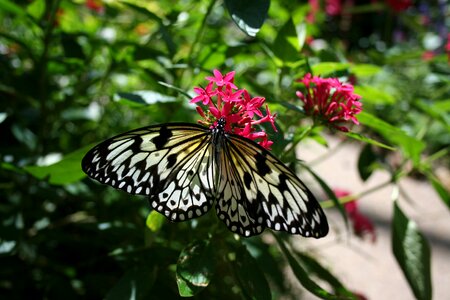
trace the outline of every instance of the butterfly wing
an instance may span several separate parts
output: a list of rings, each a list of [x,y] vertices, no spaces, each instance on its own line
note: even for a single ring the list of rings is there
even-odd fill
[[[82,160],[82,168],[85,173],[102,183],[107,184],[132,194],[147,195],[153,208],[173,221],[182,221],[203,215],[210,209],[214,200],[214,188],[215,172],[213,160],[213,151],[209,129],[199,125],[183,123],[169,123],[161,125],[149,126],[124,133],[103,142],[90,150]]]
[[[307,237],[312,236],[317,238],[325,236],[329,230],[326,218],[319,204],[307,187],[296,175],[280,161],[262,147],[254,142],[236,135],[227,135],[223,144],[222,155],[222,166],[220,170],[219,198],[216,204],[216,210],[218,215],[232,231],[245,236],[249,236],[261,233],[266,227],[276,230],[285,231],[294,234],[300,234]]]

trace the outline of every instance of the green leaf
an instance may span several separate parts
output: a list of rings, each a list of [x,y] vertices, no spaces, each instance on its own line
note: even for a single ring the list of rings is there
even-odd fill
[[[356,64],[351,66],[351,73],[355,74],[358,77],[373,76],[377,74],[377,73],[381,71],[381,67],[375,65],[369,64]]]
[[[272,298],[270,288],[266,278],[259,267],[257,261],[252,257],[244,245],[236,250],[236,255],[235,259],[231,261],[234,273],[241,287],[243,293],[247,299],[265,300],[269,300]]]
[[[294,24],[292,19],[289,19],[283,26],[278,33],[272,46],[272,51],[277,57],[283,61],[289,62],[298,61],[301,57],[299,53],[301,45],[302,45],[301,36],[299,37],[297,30]]]
[[[431,299],[432,294],[432,290],[430,270],[430,251],[429,246],[422,234],[418,229],[416,223],[408,219],[395,201],[394,204],[394,210],[392,234],[392,240],[393,252],[416,298],[422,300],[426,300]]]
[[[114,95],[114,100],[119,102],[125,104],[135,107],[145,106],[154,104],[159,103],[174,102],[178,99],[176,97],[168,96],[157,92],[146,90],[148,91],[137,91],[130,93],[120,92]]]
[[[373,139],[369,138],[357,133],[352,132],[348,132],[346,133],[345,133],[348,137],[376,146],[384,148],[390,150],[396,150],[396,148],[382,143]]]
[[[381,104],[386,105],[395,104],[396,101],[394,97],[390,94],[385,92],[379,88],[374,87],[370,86],[361,85],[359,86],[355,86],[354,89],[355,93],[361,96],[364,102],[367,102],[373,104]]]
[[[355,298],[353,293],[348,290],[344,286],[335,276],[312,257],[301,253],[296,253],[298,258],[305,267],[307,273],[311,273],[313,274],[322,280],[330,284],[336,294],[340,296],[344,296],[350,299]]]
[[[347,70],[350,66],[350,64],[348,63],[328,62],[323,62],[314,65],[311,67],[314,75],[319,75],[323,76],[328,75],[335,73],[339,71]]]
[[[184,248],[179,257],[176,273],[177,283],[180,296],[185,297],[189,297],[193,296],[202,290],[207,287],[215,270],[215,260],[214,253],[209,240],[200,240],[194,242],[185,248]]]
[[[428,179],[431,183],[433,187],[440,197],[441,199],[448,208],[450,208],[450,195],[443,185],[433,174],[429,173],[426,174],[426,175]]]
[[[253,37],[257,34],[264,23],[265,19],[266,19],[270,4],[270,0],[248,0],[244,1],[236,0],[225,0],[225,4],[228,11],[231,17],[236,24],[242,31],[248,35]]]
[[[368,143],[362,150],[359,157],[358,162],[358,170],[360,177],[363,181],[366,181],[371,175],[374,169],[374,164],[376,163],[377,157],[372,150],[372,148]]]
[[[141,266],[127,271],[119,281],[108,293],[105,298],[107,300],[114,300],[131,299],[136,300],[143,299],[147,299],[150,297],[149,293],[155,281],[156,273],[154,269],[148,266]]]
[[[348,225],[348,222],[347,215],[343,206],[339,201],[335,194],[329,186],[314,172],[306,164],[302,164],[303,167],[312,175],[322,188],[330,199],[331,199],[335,207],[337,207],[346,225]]]
[[[49,183],[56,185],[62,185],[72,183],[80,180],[86,176],[81,168],[81,161],[82,159],[89,149],[93,147],[93,145],[89,145],[64,156],[62,160],[54,164],[47,166],[29,166],[23,167],[26,171],[35,177],[42,180],[48,180]]]
[[[321,287],[315,282],[311,279],[308,273],[300,264],[295,258],[291,252],[289,251],[284,242],[278,235],[274,234],[273,235],[277,241],[279,246],[286,258],[294,274],[298,280],[306,290],[319,297],[323,299],[340,299],[340,298],[328,292]]]
[[[26,11],[19,6],[17,5],[13,2],[6,0],[0,0],[0,9],[7,12],[17,15],[22,16],[26,15]]]
[[[152,232],[156,232],[159,231],[162,226],[165,222],[166,218],[160,213],[154,210],[150,212],[146,220],[146,225]]]
[[[418,140],[413,137],[409,136],[403,131],[397,127],[395,127],[374,116],[370,114],[365,112],[361,112],[358,116],[360,123],[374,130],[383,136],[387,140],[393,144],[399,146],[404,154],[407,158],[411,159],[415,166],[418,166],[420,161],[420,156],[425,146],[424,142]]]

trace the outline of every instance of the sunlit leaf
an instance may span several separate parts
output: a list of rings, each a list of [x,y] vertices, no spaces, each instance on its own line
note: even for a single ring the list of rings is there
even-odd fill
[[[345,133],[348,137],[376,146],[390,150],[396,150],[396,148],[385,144],[373,139],[362,135],[358,133],[350,132],[346,132],[348,133]]]
[[[193,296],[208,286],[211,279],[214,273],[215,265],[215,258],[212,246],[209,240],[198,240],[183,249],[178,260],[176,273],[177,275],[177,283],[180,296],[187,297]]]
[[[422,300],[426,300],[431,299],[432,294],[430,265],[430,251],[428,243],[422,234],[418,229],[416,223],[408,219],[395,201],[394,203],[394,213],[392,227],[392,245],[394,254],[416,298]]]
[[[85,177],[84,173],[81,169],[81,161],[83,157],[87,152],[94,145],[89,145],[64,156],[62,160],[54,164],[47,166],[29,166],[23,167],[26,171],[35,177],[42,180],[48,180],[49,183],[57,185],[62,185],[72,183],[80,180]]]
[[[165,223],[166,219],[163,214],[156,212],[158,211],[152,210],[154,211],[151,211],[146,220],[146,225],[152,232],[156,232],[159,231],[163,224]]]
[[[328,62],[324,62],[313,65],[312,68],[313,74],[317,76],[319,75],[323,77],[324,77],[331,74],[348,69],[351,65],[348,63]]]
[[[272,46],[272,51],[280,60],[290,62],[299,60],[301,57],[299,53],[300,48],[302,43],[292,19],[289,19],[278,32],[277,36]]]
[[[351,72],[358,77],[370,76],[374,76],[375,75],[379,72],[381,71],[381,67],[375,65],[369,64],[356,64],[351,66]]]
[[[359,85],[354,87],[354,89],[355,93],[361,96],[364,102],[367,102],[373,104],[382,104],[386,105],[393,104],[396,102],[395,97],[390,94],[385,92],[379,88],[365,85]]]
[[[14,2],[6,0],[0,0],[0,9],[16,15],[22,16],[26,15],[26,11],[24,10],[19,6],[14,3]]]
[[[363,125],[371,128],[383,136],[387,140],[393,144],[399,146],[402,150],[406,157],[410,158],[416,166],[420,161],[420,155],[425,147],[425,143],[408,135],[403,131],[399,128],[392,125],[366,112],[362,112],[358,115],[358,119],[361,123]]]
[[[236,0],[224,0],[225,4],[233,20],[240,29],[248,35],[254,37],[258,32],[266,19],[270,4],[270,0],[248,0],[244,1]]]
[[[151,91],[135,91],[131,93],[125,92],[120,92],[114,95],[114,100],[119,102],[133,106],[144,106],[153,104],[158,103],[173,102],[178,101],[176,97],[165,95],[157,92]]]

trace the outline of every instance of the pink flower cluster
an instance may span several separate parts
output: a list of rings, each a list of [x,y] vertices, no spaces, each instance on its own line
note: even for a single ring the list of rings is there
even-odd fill
[[[236,134],[255,141],[263,147],[269,150],[273,142],[269,140],[266,132],[262,131],[257,131],[254,126],[268,121],[276,132],[277,130],[274,123],[276,114],[272,116],[266,104],[266,115],[263,114],[260,109],[266,99],[262,97],[251,97],[247,90],[238,88],[234,83],[234,78],[235,72],[230,72],[223,76],[219,70],[213,70],[214,77],[205,77],[209,82],[205,88],[195,87],[194,92],[198,95],[189,102],[194,103],[200,102],[207,107],[206,113],[201,106],[197,106],[197,111],[203,119],[198,123],[211,127],[215,126],[220,118],[225,118],[226,123],[225,128],[225,132]]]
[[[376,241],[376,235],[374,226],[370,220],[359,211],[357,201],[353,200],[344,204],[344,208],[353,226],[353,230],[357,237],[363,238],[365,234],[369,234],[371,237],[371,241],[374,242]],[[350,195],[349,191],[338,189],[334,189],[334,192],[337,197],[345,197]]]
[[[351,121],[355,124],[359,124],[355,114],[361,113],[361,102],[359,102],[360,96],[354,93],[353,85],[347,84],[343,84],[336,78],[321,78],[317,76],[313,76],[308,73],[301,79],[296,81],[303,83],[306,88],[305,94],[297,90],[296,94],[304,104],[304,110],[306,114],[312,116],[314,120],[345,132],[348,132],[348,128],[342,125]]]

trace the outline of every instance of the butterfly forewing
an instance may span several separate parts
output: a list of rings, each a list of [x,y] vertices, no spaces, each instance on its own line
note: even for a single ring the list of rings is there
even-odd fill
[[[90,150],[83,159],[82,168],[92,178],[132,194],[149,195],[151,204],[155,209],[174,221],[181,221],[202,215],[211,208],[214,198],[212,194],[215,175],[212,160],[212,145],[210,141],[211,136],[209,130],[201,126],[183,123],[175,124],[150,126],[128,132],[107,140]]]

